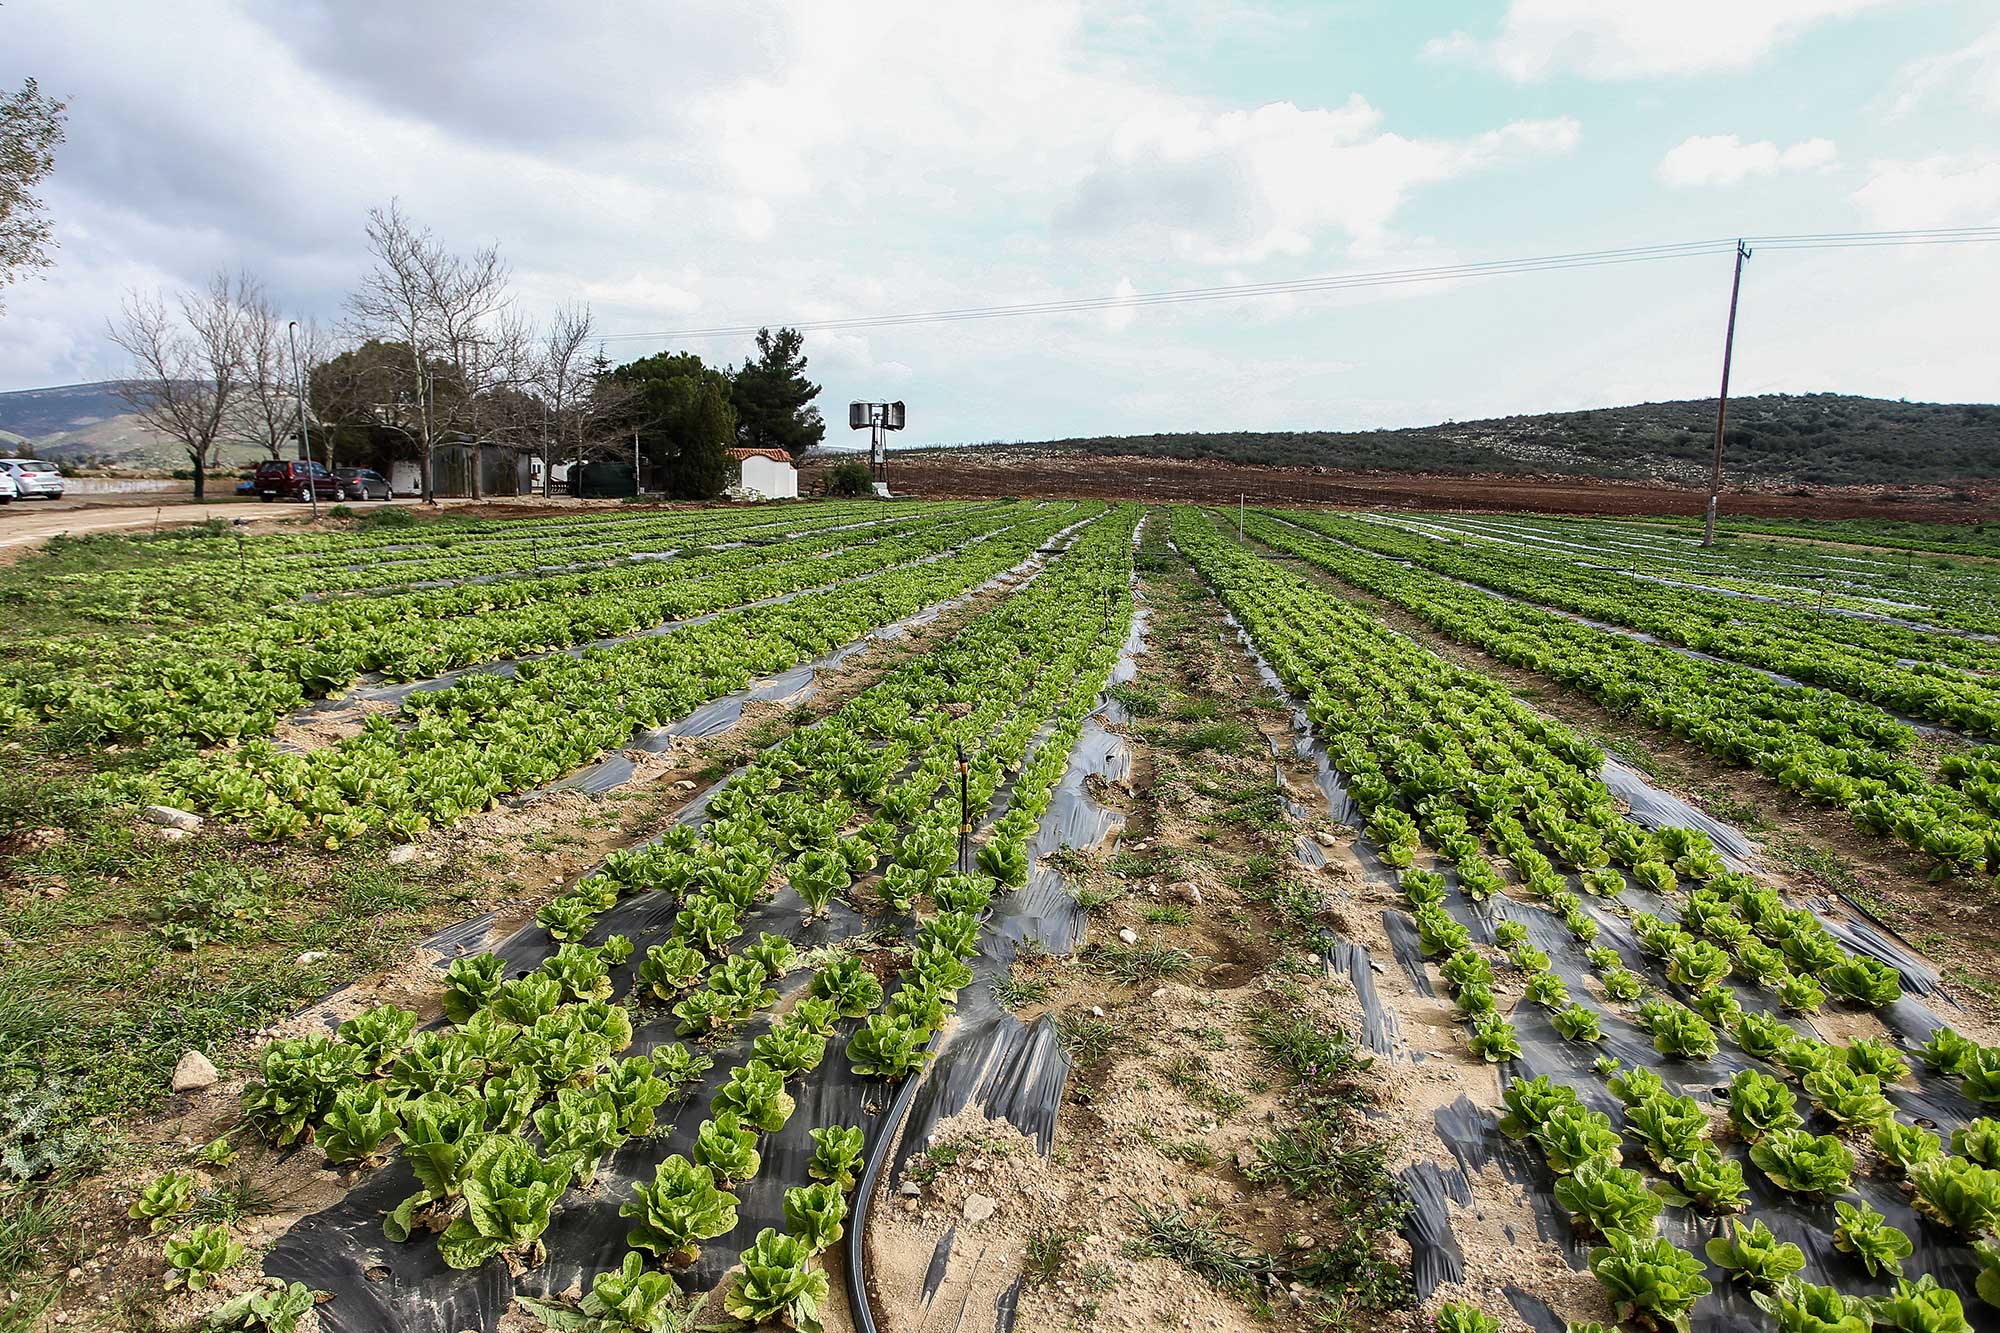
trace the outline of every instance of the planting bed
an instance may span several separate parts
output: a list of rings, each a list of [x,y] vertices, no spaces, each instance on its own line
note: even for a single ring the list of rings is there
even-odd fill
[[[386,1330],[408,1333],[788,1327],[909,1333],[1151,1328],[1650,1329],[1945,1333],[2000,1326],[2000,762],[2000,565],[1922,529],[1736,530],[1712,549],[1675,524],[1598,519],[1308,511],[1203,509],[1012,499],[586,512],[90,542],[15,566],[0,584],[23,629],[0,653],[0,721],[12,763],[0,796],[0,1328]]]

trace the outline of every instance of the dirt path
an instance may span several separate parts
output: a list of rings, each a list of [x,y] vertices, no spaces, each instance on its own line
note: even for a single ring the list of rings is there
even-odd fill
[[[161,502],[150,497],[92,497],[48,504],[15,502],[0,510],[0,561],[57,536],[194,526],[214,520],[266,524],[274,520],[310,518],[310,510],[302,506],[224,500],[210,503]],[[408,506],[415,502],[348,502],[348,507],[357,512],[398,503]]]
[[[1324,933],[1356,886],[1347,867],[1321,869],[1298,857],[1299,843],[1337,843],[1308,767],[1294,758],[1289,712],[1258,687],[1256,670],[1182,563],[1161,551],[1142,553],[1143,588],[1153,612],[1137,677],[1113,693],[1133,716],[1119,726],[1133,755],[1129,776],[1092,794],[1127,819],[1119,848],[1051,855],[1091,919],[1073,958],[1023,948],[996,991],[1025,1022],[1052,1021],[1073,1062],[1050,1155],[974,1105],[939,1127],[874,1212],[868,1243],[884,1333],[1191,1330],[1400,1326],[1409,1316],[1408,1253],[1384,1163],[1400,1154],[1380,1079],[1354,1045],[1351,988],[1324,965]]]

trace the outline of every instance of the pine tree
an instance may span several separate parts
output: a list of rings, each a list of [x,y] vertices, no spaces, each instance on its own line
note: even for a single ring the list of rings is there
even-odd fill
[[[825,437],[825,424],[814,402],[822,387],[807,380],[802,334],[794,328],[780,328],[775,334],[766,327],[756,335],[757,355],[746,360],[731,382],[731,399],[736,412],[738,443],[747,448],[783,448],[795,461]]]

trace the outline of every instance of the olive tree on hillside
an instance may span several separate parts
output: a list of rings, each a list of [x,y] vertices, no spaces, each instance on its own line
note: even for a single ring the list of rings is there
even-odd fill
[[[170,301],[164,294],[129,294],[120,317],[110,323],[109,336],[132,360],[131,374],[116,385],[116,393],[146,425],[176,441],[186,453],[192,467],[195,499],[205,498],[206,472],[218,441],[227,435],[242,390],[248,320],[246,305],[257,289],[249,278],[218,274],[204,291],[183,291]]]

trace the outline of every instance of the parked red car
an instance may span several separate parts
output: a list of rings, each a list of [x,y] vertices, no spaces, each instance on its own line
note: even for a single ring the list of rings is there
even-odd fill
[[[295,460],[274,460],[260,463],[251,482],[259,498],[267,502],[275,499],[306,500],[316,495],[320,500],[335,501],[342,496],[342,483],[320,463]]]

